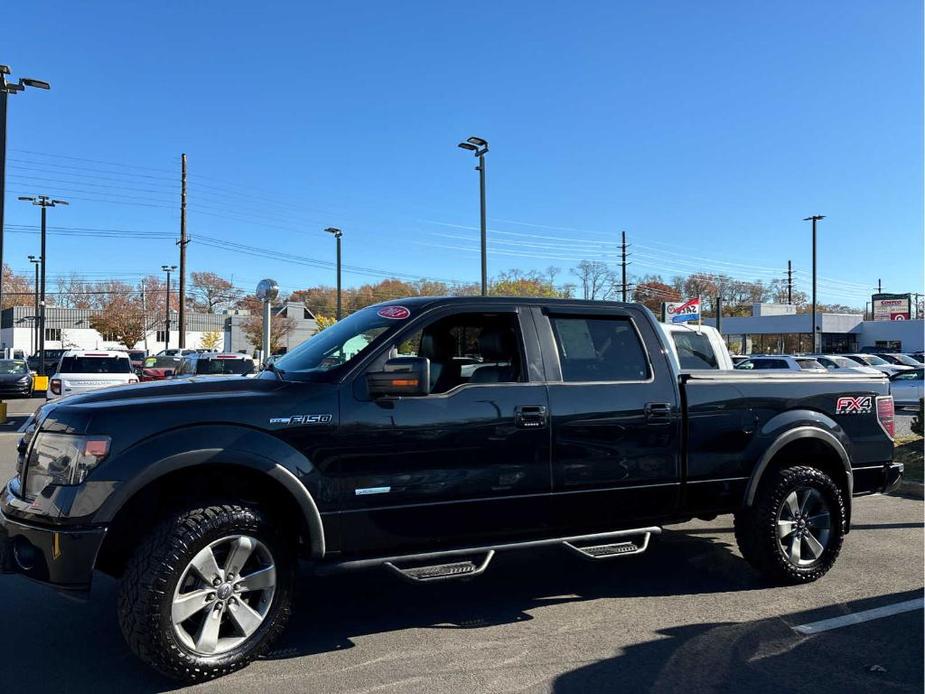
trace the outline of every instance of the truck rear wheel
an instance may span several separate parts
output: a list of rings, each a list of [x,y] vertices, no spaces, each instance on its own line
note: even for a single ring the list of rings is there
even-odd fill
[[[754,505],[737,513],[735,519],[735,532],[737,543],[744,558],[755,568],[774,581],[784,583],[807,583],[817,580],[832,567],[840,551],[845,534],[846,512],[842,491],[830,477],[820,470],[806,466],[782,468],[760,486]]]
[[[172,516],[159,525],[135,551],[122,578],[119,597],[119,622],[128,645],[142,660],[169,677],[186,682],[198,682],[236,671],[264,653],[283,629],[290,614],[295,568],[293,542],[274,528],[259,508],[240,504],[221,504],[185,510]]]

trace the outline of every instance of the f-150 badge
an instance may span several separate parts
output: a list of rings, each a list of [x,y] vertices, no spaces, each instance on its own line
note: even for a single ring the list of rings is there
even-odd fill
[[[308,424],[326,424],[331,422],[334,417],[330,414],[310,414],[306,415],[297,415],[285,417],[270,418],[269,423],[274,424],[299,425]]]
[[[835,412],[837,415],[856,414],[865,414],[873,412],[873,399],[871,396],[849,397],[839,397],[836,404]]]

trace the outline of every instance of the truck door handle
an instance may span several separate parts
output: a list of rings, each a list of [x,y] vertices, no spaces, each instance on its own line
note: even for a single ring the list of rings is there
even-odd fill
[[[541,428],[546,426],[547,418],[547,408],[544,406],[519,406],[515,408],[514,416],[515,424],[518,428]]]
[[[669,403],[646,403],[644,407],[644,412],[647,420],[652,421],[666,421],[670,419],[672,410],[672,405]]]

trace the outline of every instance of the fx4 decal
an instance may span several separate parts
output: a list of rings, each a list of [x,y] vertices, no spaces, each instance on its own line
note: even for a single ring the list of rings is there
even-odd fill
[[[835,410],[835,414],[839,415],[854,414],[865,414],[873,412],[873,396],[868,396],[850,397],[847,396],[838,398]]]
[[[300,425],[305,424],[326,424],[331,422],[334,417],[330,414],[310,414],[306,415],[297,415],[286,417],[271,418],[268,423],[272,424]]]

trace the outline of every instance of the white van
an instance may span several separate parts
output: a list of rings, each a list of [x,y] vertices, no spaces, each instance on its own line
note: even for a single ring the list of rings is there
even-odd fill
[[[714,328],[709,326],[694,326],[682,323],[678,324],[659,323],[666,336],[673,360],[680,370],[712,369],[731,370],[735,367],[721,334]]]
[[[138,378],[132,369],[130,358],[128,352],[99,350],[67,350],[60,359],[56,372],[50,378],[45,400],[50,401],[69,395],[86,392],[113,385],[121,385],[138,382]]]

